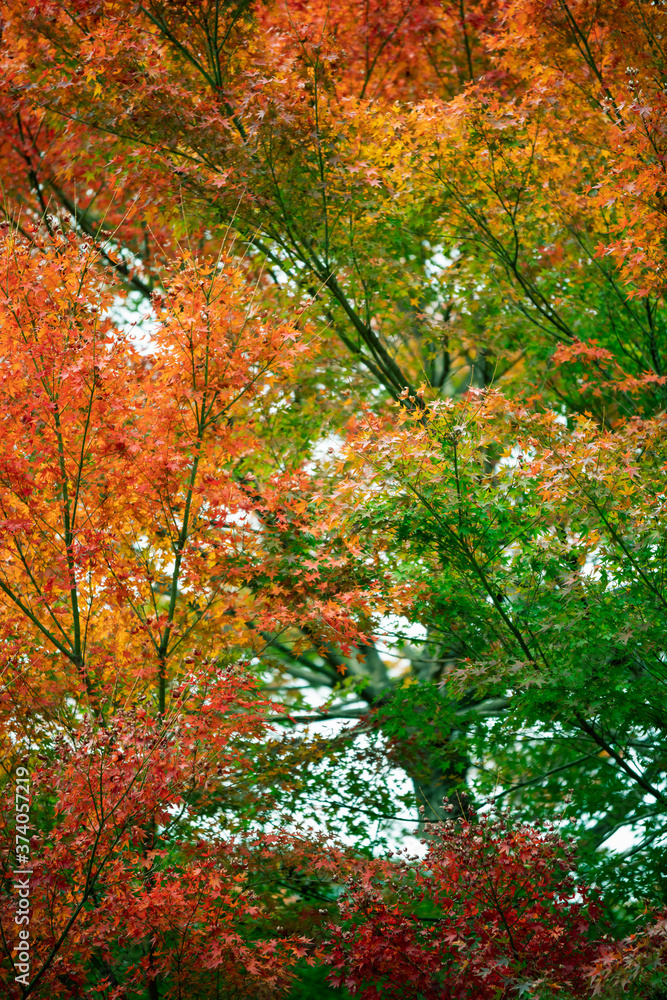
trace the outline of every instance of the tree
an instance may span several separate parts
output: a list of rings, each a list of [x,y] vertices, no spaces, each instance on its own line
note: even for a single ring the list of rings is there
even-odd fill
[[[585,936],[590,921],[597,916],[596,906],[586,896],[575,902],[575,882],[571,875],[572,851],[554,832],[538,835],[532,827],[511,827],[502,814],[473,821],[474,809],[465,821],[439,823],[425,859],[416,868],[402,860],[374,862],[354,872],[339,903],[345,924],[334,927],[329,959],[334,966],[333,981],[347,986],[366,1000],[379,997],[499,997],[567,989],[579,996],[588,991],[587,968],[595,948]]]
[[[366,774],[399,765],[425,806],[421,831],[443,816],[443,798],[464,818],[470,802],[496,790],[530,822],[552,820],[569,785],[583,871],[603,887],[621,935],[643,896],[664,903],[664,698],[662,448],[664,396],[664,11],[659,3],[580,1],[297,3],[7,0],[2,5],[2,169],[8,230],[3,267],[5,364],[3,629],[9,684],[3,698],[5,747],[14,756],[17,731],[42,747],[63,727],[72,745],[91,746],[87,727],[116,733],[116,714],[142,706],[165,733],[171,695],[189,671],[244,662],[284,728],[327,717],[353,720],[340,737],[269,740],[253,728],[253,765],[224,821],[236,829],[266,831],[289,806],[308,816],[328,802],[329,819],[369,847],[372,823],[400,813],[387,785],[366,789]],[[138,352],[110,319],[121,292],[125,306],[154,323],[148,353]],[[423,643],[397,632],[393,659],[410,664],[400,678],[377,640],[389,611],[423,627]],[[636,836],[621,865],[604,844],[622,827]],[[295,867],[286,883],[330,906],[332,890],[309,887]],[[330,695],[324,707],[310,699],[317,687]]]
[[[459,731],[455,744],[475,763],[477,794],[511,796],[532,817],[557,818],[568,784],[573,794],[570,829],[577,832],[589,877],[611,877],[621,900],[639,890],[651,896],[662,877],[665,820],[663,691],[664,685],[663,540],[664,414],[615,420],[613,429],[598,425],[592,416],[579,416],[571,429],[538,397],[508,399],[500,393],[476,391],[459,401],[432,402],[427,411],[405,409],[396,421],[367,413],[350,435],[349,449],[342,458],[348,479],[338,485],[337,512],[372,549],[391,554],[398,572],[415,580],[415,590],[424,594],[421,616],[445,649],[454,650],[440,666],[436,698],[411,689],[378,711],[387,731],[400,742],[421,717],[431,721],[421,734],[447,760],[446,733]],[[608,350],[580,343],[555,355],[564,367],[576,363],[594,389],[628,401],[660,392],[663,378],[649,373],[638,379],[616,369]],[[633,827],[638,839],[625,851],[623,868],[618,871],[618,856],[599,854],[600,845],[620,826]],[[480,706],[506,710],[493,721],[478,718]]]
[[[280,706],[262,696],[247,671],[247,657],[297,621],[313,638],[342,648],[364,637],[355,620],[368,597],[355,587],[344,556],[322,552],[305,580],[289,571],[293,556],[283,540],[291,532],[304,537],[307,477],[266,469],[262,484],[236,473],[238,456],[257,448],[251,399],[262,392],[265,405],[279,403],[285,376],[308,349],[293,326],[267,324],[235,264],[219,259],[206,266],[187,258],[174,263],[164,299],[156,298],[150,353],[143,354],[108,319],[111,298],[94,249],[63,236],[34,233],[28,241],[9,230],[2,244],[2,370],[3,430],[0,470],[2,517],[2,733],[8,789],[41,758],[33,783],[38,835],[21,808],[17,829],[7,816],[4,828],[3,964],[12,996],[103,990],[114,996],[198,990],[198,995],[273,995],[290,981],[289,967],[308,950],[304,935],[266,936],[266,910],[285,855],[299,855],[299,838],[265,840],[261,831],[294,792],[293,766],[313,753],[270,736],[270,718],[280,718]],[[16,964],[12,870],[25,868],[32,855],[30,932],[34,961]],[[315,581],[320,597],[304,600]],[[309,544],[319,545],[316,527]]]
[[[265,909],[252,888],[277,853],[275,846],[259,842],[251,850],[224,836],[204,837],[201,822],[229,787],[232,797],[239,794],[239,771],[252,766],[252,745],[265,731],[261,702],[242,676],[206,669],[197,675],[198,693],[191,704],[171,710],[169,721],[160,725],[145,712],[117,713],[105,729],[85,722],[53,746],[56,759],[37,771],[34,798],[53,812],[39,837],[32,837],[31,910],[26,912],[32,961],[21,962],[20,940],[14,946],[16,905],[11,893],[3,896],[3,967],[9,995],[126,995],[275,996],[290,980],[290,965],[309,950],[307,938],[292,935],[269,939],[261,932]]]

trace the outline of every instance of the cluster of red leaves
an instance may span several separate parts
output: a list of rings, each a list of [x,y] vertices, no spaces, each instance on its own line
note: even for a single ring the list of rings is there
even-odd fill
[[[582,394],[590,391],[594,397],[600,397],[604,394],[609,400],[624,393],[634,394],[652,392],[667,382],[667,376],[657,374],[649,369],[637,375],[629,375],[622,367],[611,351],[601,346],[595,339],[584,342],[577,340],[571,343],[559,345],[552,358],[554,365],[560,369],[565,378],[572,372],[577,374],[578,390]]]
[[[290,981],[290,966],[308,951],[306,939],[296,936],[277,938],[247,931],[262,918],[263,909],[250,883],[267,857],[273,863],[285,838],[275,837],[247,846],[205,823],[205,816],[241,783],[243,773],[251,768],[252,746],[268,736],[263,717],[273,706],[259,695],[254,681],[240,669],[200,668],[191,688],[183,687],[167,717],[159,722],[140,709],[112,717],[105,727],[91,720],[58,742],[51,759],[33,777],[33,800],[44,809],[51,802],[52,816],[40,837],[32,837],[30,936],[33,953],[29,992],[36,996],[70,995],[90,986],[110,997],[126,996],[128,987],[142,990],[159,976],[162,995],[207,995],[209,990],[237,996],[273,996]],[[0,919],[5,942],[14,942],[15,897],[3,892]],[[4,949],[1,960],[10,996],[22,994],[15,983],[10,951]],[[14,839],[11,827],[2,849],[5,877],[10,879]],[[119,955],[123,955],[124,984],[117,981]]]
[[[667,972],[667,911],[663,911],[654,921],[622,941],[602,943],[591,972],[591,980],[594,986],[594,994],[626,995],[629,986],[633,991],[630,995],[645,997],[655,995],[652,988],[664,983]]]
[[[427,856],[419,863],[376,861],[359,867],[349,879],[339,904],[344,927],[332,927],[328,961],[335,967],[330,980],[367,1000],[469,998],[496,1000],[539,988],[549,992],[567,988],[585,995],[589,981],[587,967],[596,951],[586,935],[601,913],[589,890],[575,882],[573,849],[553,830],[542,833],[527,825],[513,827],[503,815],[471,817],[463,821],[437,824],[429,841]]]

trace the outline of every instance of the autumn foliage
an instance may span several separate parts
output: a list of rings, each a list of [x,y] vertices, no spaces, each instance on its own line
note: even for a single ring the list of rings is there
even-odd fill
[[[666,746],[665,413],[667,366],[665,162],[667,7],[647,0],[316,0],[1,0],[0,14],[0,744],[7,801],[30,783],[29,822],[1,815],[0,967],[7,997],[358,997],[660,997],[665,983]],[[19,904],[13,873],[30,860],[30,902]],[[423,840],[417,855],[400,846],[408,832]]]
[[[35,798],[50,800],[53,816],[48,833],[33,840],[34,861],[31,882],[34,905],[30,931],[40,950],[32,988],[41,995],[90,989],[114,996],[131,991],[155,990],[155,979],[169,983],[169,991],[234,995],[243,990],[257,996],[271,996],[289,981],[289,967],[308,942],[295,936],[269,941],[245,941],[238,925],[261,920],[261,907],[252,891],[252,870],[261,868],[263,855],[275,856],[275,844],[258,843],[244,850],[228,837],[202,838],[197,825],[217,800],[233,794],[248,763],[247,751],[263,736],[262,701],[241,673],[204,670],[197,676],[198,695],[190,705],[187,684],[175,695],[177,704],[162,725],[144,711],[118,712],[104,729],[91,722],[78,727],[76,734],[54,746],[55,762],[40,768],[35,777]],[[10,927],[14,913],[11,898],[5,897],[3,917]]]
[[[579,995],[589,987],[587,968],[595,949],[586,936],[590,924],[600,913],[583,886],[576,901],[573,850],[553,831],[541,834],[529,827],[511,827],[503,815],[473,818],[474,810],[469,810],[467,819],[459,824],[447,820],[433,831],[426,857],[415,867],[413,858],[395,862],[376,862],[350,876],[339,905],[344,924],[333,929],[329,960],[337,970],[331,980],[368,1000],[380,997],[469,997],[490,998],[509,996],[521,989],[568,989]]]

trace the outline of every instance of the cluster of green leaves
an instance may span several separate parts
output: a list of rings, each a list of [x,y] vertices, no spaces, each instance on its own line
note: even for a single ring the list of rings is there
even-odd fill
[[[432,668],[429,684],[402,687],[375,714],[397,739],[419,732],[418,744],[445,773],[448,757],[466,758],[468,786],[481,796],[503,795],[524,817],[559,818],[568,787],[573,795],[564,820],[580,840],[583,866],[590,878],[604,884],[616,906],[662,896],[667,802],[664,784],[667,621],[665,614],[664,419],[631,420],[610,431],[581,416],[569,425],[539,404],[526,407],[483,392],[460,404],[437,405],[399,417],[394,426],[369,417],[350,449],[351,478],[340,492],[345,512],[357,533],[392,555],[397,573],[412,579],[419,594],[416,613],[427,630]],[[635,838],[622,857],[605,851],[605,842],[621,827]],[[368,491],[360,502],[360,481],[368,483]],[[504,457],[499,443],[508,442]]]

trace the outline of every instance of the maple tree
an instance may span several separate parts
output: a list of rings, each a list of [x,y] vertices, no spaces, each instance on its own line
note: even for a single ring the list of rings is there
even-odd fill
[[[171,711],[168,723],[161,725],[143,711],[120,713],[102,730],[88,722],[54,746],[55,759],[36,774],[36,792],[42,802],[51,800],[53,819],[43,832],[30,880],[33,906],[29,929],[35,951],[30,975],[19,978],[24,995],[71,994],[83,989],[115,995],[193,991],[200,995],[274,995],[289,978],[289,966],[306,950],[307,940],[293,935],[279,939],[248,938],[241,930],[243,923],[261,925],[263,908],[251,886],[261,878],[263,856],[277,851],[263,842],[241,850],[230,837],[204,838],[199,824],[229,786],[232,793],[250,760],[244,753],[265,732],[261,702],[244,676],[218,670],[197,674],[197,685],[204,688],[193,705]],[[5,896],[3,908],[4,940],[11,940],[15,910],[11,896]],[[9,954],[4,955],[5,972],[10,982]]]
[[[445,767],[457,766],[457,755],[476,767],[474,785],[481,793],[511,795],[533,814],[555,817],[568,784],[573,786],[574,803],[570,820],[594,869],[611,865],[621,892],[635,891],[643,884],[648,895],[661,874],[663,849],[657,847],[665,821],[661,742],[663,669],[662,550],[664,416],[634,417],[610,430],[581,415],[571,429],[535,399],[521,406],[499,393],[478,391],[457,402],[432,403],[427,414],[404,412],[398,423],[368,412],[357,424],[346,459],[347,479],[338,485],[338,510],[373,547],[391,553],[402,574],[411,575],[423,596],[422,613],[442,651],[430,688],[409,689],[379,712],[387,732],[400,742],[423,717],[422,737]],[[614,830],[627,824],[636,827],[638,842],[627,850],[623,873],[617,871],[617,857],[600,855],[598,850]],[[591,383],[605,382],[624,394],[654,390],[654,376],[636,380],[618,372],[603,380],[595,372]],[[499,444],[504,438],[513,442],[502,458]],[[576,354],[605,355],[587,347]]]
[[[172,989],[194,988],[192,976],[212,975],[198,989],[254,990],[273,991],[289,979],[288,967],[304,950],[298,939],[246,942],[232,926],[261,912],[240,891],[244,862],[230,832],[203,857],[197,823],[228,810],[233,831],[276,810],[272,785],[291,786],[279,739],[266,741],[267,714],[278,711],[258,696],[254,682],[224,671],[296,620],[321,640],[342,645],[362,635],[352,615],[367,598],[335,581],[343,558],[324,553],[306,583],[320,582],[320,600],[304,602],[305,591],[286,586],[281,539],[304,515],[303,482],[298,474],[268,472],[262,486],[233,473],[237,456],[256,447],[251,413],[234,423],[257,391],[270,398],[305,349],[294,327],[269,325],[255,310],[235,264],[180,261],[162,299],[155,298],[156,322],[147,356],[107,316],[111,300],[103,275],[95,271],[96,252],[63,236],[22,238],[10,231],[4,239],[1,320],[3,347],[2,547],[3,751],[10,762],[37,744],[46,754],[34,788],[45,819],[31,881],[37,915],[30,932],[41,961],[16,988],[26,995],[87,987],[126,990],[141,980],[151,996],[158,994],[158,976]],[[15,905],[10,892],[4,896],[4,964],[10,971]],[[14,831],[5,823],[5,873],[10,876]],[[257,783],[246,780],[250,768],[257,768]]]
[[[584,887],[581,901],[575,901],[575,883],[571,873],[573,858],[571,850],[553,831],[538,835],[531,827],[511,827],[502,814],[494,817],[484,814],[475,822],[472,808],[463,823],[443,822],[430,840],[428,854],[417,868],[404,861],[376,861],[350,876],[339,904],[345,925],[334,927],[329,960],[337,971],[330,977],[368,1000],[378,997],[497,997],[535,990],[568,989],[578,996],[588,989],[587,967],[594,953],[594,945],[585,937],[588,925],[597,915],[595,903],[588,899]]]
[[[359,851],[383,852],[393,819],[422,803],[417,829],[428,834],[450,806],[458,823],[429,843],[427,859],[399,870],[412,887],[408,908],[375,894],[362,947],[394,925],[427,977],[450,945],[414,923],[413,903],[445,899],[428,871],[480,835],[504,872],[502,846],[516,836],[544,857],[544,934],[564,928],[549,899],[567,883],[552,839],[529,826],[557,821],[577,838],[581,878],[598,884],[622,942],[593,953],[583,934],[568,941],[572,955],[545,970],[526,944],[527,980],[544,991],[635,989],[648,997],[664,971],[661,925],[626,936],[643,906],[664,906],[664,399],[664,5],[642,0],[542,0],[255,2],[248,0],[2,0],[0,159],[5,220],[0,273],[2,436],[0,443],[2,692],[0,734],[7,765],[39,752],[39,956],[47,961],[30,991],[122,995],[270,995],[297,989],[294,962],[324,992],[322,909],[334,914],[335,882],[352,862],[344,849],[290,828],[289,813],[345,833]],[[400,949],[362,965],[335,931],[350,986],[393,993],[405,976]],[[469,822],[469,803],[493,793],[511,801],[523,824],[511,835]],[[460,886],[450,895],[461,926],[477,941],[471,901]],[[500,965],[474,989],[513,989]],[[344,903],[349,919],[370,901],[368,883]],[[300,728],[323,719],[343,720],[338,736]],[[622,828],[635,838],[619,855],[606,844]],[[397,766],[413,787],[398,793],[387,776]],[[451,960],[446,989],[457,990],[463,966]],[[398,868],[368,861],[380,882]],[[571,785],[571,815],[556,820]],[[520,850],[510,877],[521,884]]]

